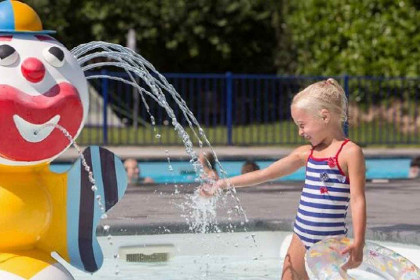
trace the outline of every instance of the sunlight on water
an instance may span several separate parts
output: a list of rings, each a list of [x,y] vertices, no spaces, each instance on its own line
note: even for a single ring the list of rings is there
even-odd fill
[[[114,248],[107,245],[104,237],[99,239],[106,255],[104,266],[96,273],[92,275],[78,271],[64,263],[74,275],[76,280],[111,280],[115,279],[134,280],[144,279],[151,280],[191,280],[195,279],[226,280],[280,280],[284,257],[289,243],[290,232],[267,232],[204,234],[173,234],[130,236],[116,236]],[[115,253],[115,247],[134,246],[141,248],[160,244],[171,245],[173,249],[167,261],[147,262],[127,262],[121,256],[117,261],[121,269],[118,278],[113,274],[112,262],[116,260],[111,257]],[[390,248],[413,261],[416,265],[420,265],[420,247],[416,245],[406,245],[384,242],[379,243]],[[351,276],[359,280],[372,280],[383,279],[377,275],[358,269],[348,271]]]
[[[157,72],[153,66],[138,54],[123,46],[102,42],[93,42],[81,45],[72,50],[80,65],[84,71],[105,67],[116,67],[128,73],[128,79],[100,74],[87,77],[89,79],[109,79],[116,80],[129,85],[136,89],[148,114],[157,139],[162,136],[155,131],[156,122],[154,117],[150,112],[149,106],[146,101],[145,94],[164,108],[173,125],[174,129],[184,144],[186,152],[191,158],[190,162],[197,177],[196,181],[203,183],[215,183],[204,179],[203,168],[194,149],[193,141],[177,119],[173,110],[169,105],[167,98],[172,98],[181,110],[199,148],[203,148],[203,143],[210,148],[219,167],[222,177],[226,177],[226,173],[223,169],[203,130],[182,98],[161,74]],[[177,206],[183,211],[182,215],[190,226],[190,231],[198,233],[221,232],[218,226],[216,211],[218,203],[224,204],[233,198],[235,206],[227,212],[229,217],[236,215],[242,217],[245,223],[247,218],[234,189],[230,189],[226,195],[216,195],[211,198],[202,198],[197,191],[192,195],[184,195],[184,202]],[[169,273],[176,276],[172,279],[195,279],[182,272],[187,265],[198,274],[200,279],[215,279],[214,271],[218,271],[217,279],[231,279],[224,278],[223,274],[229,274],[232,269],[227,269],[226,260],[209,254],[214,244],[204,243],[201,249],[205,252],[195,259],[179,257],[172,260],[176,266],[165,267],[165,276]],[[131,272],[131,267],[124,264],[124,268],[120,270],[121,261],[118,252],[105,254],[105,269],[108,275],[99,279],[130,279],[126,274]],[[61,126],[56,123],[55,128],[59,129],[75,148],[88,175],[92,191],[96,193],[97,189],[91,168],[87,163],[79,147],[69,133]],[[111,235],[109,225],[104,225],[105,239],[109,247],[116,248]],[[102,214],[102,219],[107,219],[105,208],[100,195],[95,196]],[[148,279],[153,272],[148,270],[148,265],[141,270],[146,273],[142,276],[137,274],[134,279]],[[169,172],[173,171],[169,154],[166,152]],[[173,193],[181,195],[177,186]],[[222,267],[213,268],[218,262]],[[47,128],[50,125],[44,125],[40,130]],[[71,271],[77,276],[80,271]],[[230,232],[234,229],[230,224]],[[138,81],[143,82],[141,87]],[[113,265],[108,262],[113,260]]]
[[[127,78],[101,74],[97,74],[87,77],[89,79],[109,79],[119,81],[133,87],[140,96],[144,106],[150,118],[150,122],[154,128],[156,124],[155,117],[150,113],[150,108],[145,96],[149,97],[160,105],[166,112],[173,126],[179,137],[183,141],[187,155],[191,158],[190,162],[196,175],[196,181],[202,182],[203,168],[194,149],[193,141],[197,142],[199,148],[203,148],[204,145],[210,149],[214,155],[223,178],[227,176],[218,159],[212,147],[203,130],[186,103],[176,91],[172,85],[155,69],[153,65],[137,53],[120,45],[104,42],[91,42],[89,43],[80,45],[71,51],[78,61],[84,71],[109,67],[116,68],[128,74]],[[216,212],[215,209],[218,203],[224,204],[232,198],[236,206],[231,212],[241,216],[245,223],[247,218],[234,189],[223,196],[217,195],[210,199],[201,198],[197,193],[193,195],[185,195],[185,202],[178,207],[184,212],[183,216],[189,224],[192,231],[197,232],[209,232],[218,231]],[[173,110],[168,103],[169,98],[174,101],[182,112],[185,120],[193,135],[193,140],[188,134],[177,119]],[[168,169],[171,170],[170,158],[167,153],[168,161]],[[162,136],[155,131],[155,135],[158,139]],[[173,192],[180,193],[177,187]]]

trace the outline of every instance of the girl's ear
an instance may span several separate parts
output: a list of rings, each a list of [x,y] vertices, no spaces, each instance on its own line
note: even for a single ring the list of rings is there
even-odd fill
[[[320,113],[322,121],[326,124],[328,124],[329,123],[331,119],[331,115],[329,111],[326,109],[322,109]]]

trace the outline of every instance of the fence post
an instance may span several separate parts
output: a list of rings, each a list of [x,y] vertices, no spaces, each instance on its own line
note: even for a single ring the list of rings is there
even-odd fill
[[[108,96],[108,92],[109,82],[107,78],[102,78],[102,85],[103,105],[103,145],[107,145],[108,143],[108,129],[107,116]],[[104,68],[102,71],[101,69],[101,74],[105,76],[106,74],[107,76],[107,72]]]
[[[232,145],[232,127],[233,119],[232,121],[233,107],[233,94],[232,73],[230,72],[226,72],[226,102],[227,106],[226,110],[227,130],[227,145]]]
[[[344,75],[343,80],[344,78],[344,89],[346,96],[346,97],[349,103],[349,77],[348,75]],[[344,124],[344,132],[346,137],[348,137],[349,131],[349,127],[348,120],[347,118]],[[348,117],[348,107],[347,110],[346,114]]]

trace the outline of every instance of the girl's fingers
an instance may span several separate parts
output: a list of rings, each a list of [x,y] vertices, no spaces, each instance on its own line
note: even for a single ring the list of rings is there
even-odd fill
[[[210,197],[214,194],[214,190],[213,190],[212,186],[206,185],[202,185],[204,186],[201,186],[199,191],[200,195],[207,197]]]
[[[354,251],[354,247],[351,245],[341,251],[342,256],[343,255],[349,253],[350,255],[348,261],[341,267],[344,271],[348,271],[346,270],[356,268],[362,263],[362,261],[357,259],[359,258],[355,255],[357,253]]]
[[[346,270],[356,268],[361,264],[361,262],[357,262],[352,260],[352,258],[350,258],[347,263],[346,263],[341,267],[344,271],[348,271]]]
[[[343,255],[348,253],[352,250],[352,246],[348,246],[342,250],[341,253]]]

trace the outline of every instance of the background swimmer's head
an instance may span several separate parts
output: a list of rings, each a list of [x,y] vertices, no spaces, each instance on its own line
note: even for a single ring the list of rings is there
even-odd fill
[[[331,120],[340,126],[347,120],[347,110],[348,102],[344,90],[335,79],[329,77],[329,79],[312,84],[297,94],[294,97],[291,105],[314,114],[314,116],[323,117],[321,113],[325,108],[331,115]]]
[[[213,153],[208,151],[200,154],[198,159],[205,169],[206,168],[213,170],[216,170],[216,160]]]

